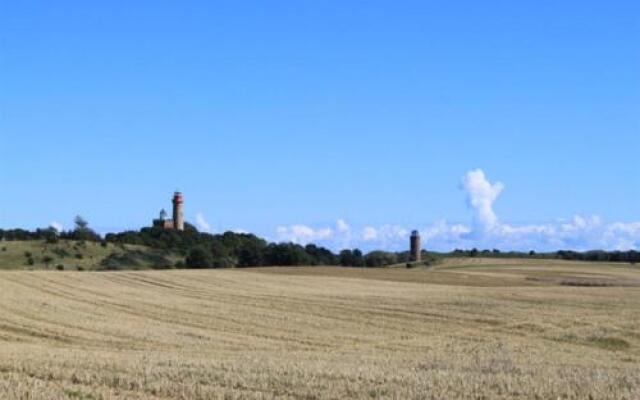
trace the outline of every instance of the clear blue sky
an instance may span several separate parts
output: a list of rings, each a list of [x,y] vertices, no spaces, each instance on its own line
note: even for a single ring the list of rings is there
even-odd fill
[[[317,228],[330,227],[336,233],[335,221],[343,218],[353,231],[350,244],[367,247],[361,229],[372,227],[381,233],[385,226],[427,229],[442,220],[472,228],[478,212],[468,205],[462,178],[470,171],[481,168],[489,183],[502,182],[505,188],[492,206],[500,221],[510,227],[546,224],[561,227],[561,219],[598,216],[602,237],[608,224],[623,222],[632,229],[625,245],[602,243],[603,247],[640,247],[640,179],[640,4],[636,1],[437,1],[289,1],[267,2],[50,1],[18,2],[3,2],[0,11],[0,227],[38,227],[57,221],[69,228],[74,215],[81,214],[100,231],[144,227],[162,207],[169,208],[174,189],[185,192],[187,219],[194,222],[198,213],[217,231],[240,228],[274,239],[297,238],[293,224],[311,228],[306,238],[315,238]],[[504,243],[479,235],[438,243],[434,235],[434,247]],[[529,237],[531,247],[553,247],[555,242],[537,242]],[[339,247],[330,233],[319,237],[333,247]],[[388,244],[370,241],[369,248]],[[574,244],[598,246],[598,241]]]

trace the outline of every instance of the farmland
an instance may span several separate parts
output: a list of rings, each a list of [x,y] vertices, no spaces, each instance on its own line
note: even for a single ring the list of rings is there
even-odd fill
[[[61,271],[0,271],[0,399],[119,399],[322,398],[567,398],[634,399],[640,397],[640,268],[626,264],[605,264],[536,260],[450,259],[433,269],[309,267],[284,267],[237,269],[97,272]]]

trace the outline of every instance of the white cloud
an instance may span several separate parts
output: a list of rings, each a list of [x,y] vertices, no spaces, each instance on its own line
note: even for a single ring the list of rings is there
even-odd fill
[[[462,224],[449,224],[444,221],[439,221],[420,230],[425,244],[425,248],[444,251],[456,248],[464,248],[468,249],[474,247],[485,249],[497,248],[503,250],[521,250],[552,251],[564,249],[583,251],[596,249],[617,250],[640,249],[640,223],[614,223],[606,224],[598,216],[574,216],[570,221],[563,220],[549,223],[521,225],[514,225],[498,222],[489,230],[473,228]]]
[[[52,222],[48,225],[56,230],[56,231],[61,232],[64,230],[64,226],[63,224],[59,222],[54,221]]]
[[[344,219],[338,219],[336,222],[336,237],[334,241],[333,246],[342,249],[351,248],[353,240],[353,236],[352,232],[351,227]]]
[[[604,234],[604,240],[609,247],[617,250],[640,249],[640,222],[628,223],[617,222],[607,225]]]
[[[480,169],[468,171],[462,181],[462,187],[466,192],[468,205],[474,209],[475,213],[474,219],[477,226],[485,230],[490,230],[494,228],[498,222],[498,218],[493,209],[493,204],[504,188],[503,184],[499,182],[493,184],[489,182],[485,175],[484,171]]]
[[[387,225],[383,225],[377,229],[377,238],[385,242],[392,242],[399,239],[408,239],[409,235],[409,230],[401,226],[397,225],[385,224]]]
[[[617,250],[640,249],[640,223],[604,223],[597,216],[585,217],[576,215],[573,219],[541,224],[513,225],[497,222],[490,231],[481,230],[474,232],[475,227],[458,223],[452,224],[442,220],[419,228],[424,248],[439,251],[448,251],[457,248],[468,249],[472,248],[529,251],[552,251],[566,249],[582,251],[594,249]],[[295,225],[288,227],[277,227],[277,241],[289,241],[300,244],[314,243],[336,251],[347,248],[359,248],[366,251],[377,249],[400,251],[408,249],[410,228],[399,225],[388,224],[379,226],[367,225],[357,228],[349,227],[349,230],[332,229],[328,227],[315,228],[304,225]]]
[[[362,235],[362,239],[365,241],[371,241],[377,239],[378,235],[378,232],[376,228],[369,226],[367,226],[363,228]]]
[[[354,231],[351,226],[343,219],[338,219],[335,224],[335,228],[327,227],[313,227],[301,224],[286,226],[279,226],[276,230],[276,240],[281,241],[286,241],[301,244],[313,243],[336,250],[355,247],[376,248],[399,248],[399,244],[408,241],[409,231],[404,227],[397,225],[365,226]]]
[[[350,226],[346,221],[342,219],[338,219],[336,223],[337,229],[340,232],[349,232],[350,230]]]
[[[442,240],[444,237],[448,240],[454,240],[470,233],[472,228],[462,224],[449,225],[445,220],[441,220],[422,230],[421,232],[421,236],[424,241],[429,241],[435,239]]]
[[[284,226],[279,226],[276,231],[279,241],[288,241],[300,244],[306,244],[315,241],[325,240],[329,238],[333,235],[333,230],[330,228],[323,228],[315,229],[305,225],[293,225],[288,227]]]
[[[196,223],[198,230],[204,232],[208,233],[212,233],[212,229],[211,226],[205,218],[202,212],[199,213],[197,213],[196,218]]]
[[[403,242],[408,240],[409,230],[399,225],[386,224],[377,227],[371,226],[364,226],[358,238],[358,242],[368,242],[382,248],[385,248],[389,246],[393,246],[396,242]]]
[[[287,241],[300,244],[307,244],[313,242],[320,245],[330,247],[334,249],[339,249],[350,248],[354,237],[351,227],[348,222],[343,219],[338,219],[335,224],[335,228],[329,227],[319,227],[315,228],[302,224],[297,224],[289,226],[279,226],[276,230],[276,240],[281,241]]]
[[[606,223],[597,216],[586,216],[576,215],[569,219],[536,224],[516,225],[501,222],[493,207],[494,203],[506,187],[500,182],[490,182],[481,168],[466,173],[462,180],[461,188],[465,191],[468,204],[474,212],[472,224],[449,223],[444,219],[429,225],[408,227],[394,224],[373,225],[367,224],[354,227],[341,218],[337,220],[334,229],[327,227],[316,228],[305,225],[295,225],[287,227],[277,227],[277,240],[306,244],[312,242],[330,248],[335,251],[347,248],[360,248],[364,250],[382,249],[400,251],[408,248],[410,230],[420,228],[424,248],[440,251],[447,251],[457,248],[469,249],[474,247],[483,249],[551,251],[566,249],[582,251],[594,249],[615,250],[640,249],[640,222],[625,223],[621,222]]]

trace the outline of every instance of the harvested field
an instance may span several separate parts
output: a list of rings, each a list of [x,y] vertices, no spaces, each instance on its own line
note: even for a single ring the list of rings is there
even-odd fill
[[[0,399],[200,399],[223,398],[410,398],[431,399],[464,398],[569,398],[640,399],[640,270],[626,265],[569,263],[481,261],[469,265],[452,260],[431,270],[326,268],[261,268],[241,270],[203,270],[104,272],[0,272]],[[564,281],[610,282],[602,286],[565,286]]]

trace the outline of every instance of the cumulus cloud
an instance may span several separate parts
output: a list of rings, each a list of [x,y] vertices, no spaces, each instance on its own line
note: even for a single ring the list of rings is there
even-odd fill
[[[337,230],[340,232],[349,232],[350,230],[350,225],[343,219],[338,219],[336,223]]]
[[[339,247],[340,249],[344,249],[352,247],[353,239],[353,235],[351,227],[344,219],[338,219],[336,222],[336,234],[337,236],[334,241],[334,247]]]
[[[440,233],[432,236],[435,243],[445,238],[445,242],[456,243],[461,247],[467,246],[482,247],[496,247],[508,250],[521,250],[532,249],[546,251],[565,249],[583,250],[596,249],[621,250],[636,249],[640,247],[640,223],[605,223],[600,217],[575,215],[571,219],[539,224],[515,225],[501,222],[494,210],[493,205],[506,186],[499,182],[491,183],[481,168],[467,172],[463,179],[461,187],[466,193],[468,205],[474,210],[473,227],[457,235],[445,229]]]
[[[363,228],[362,233],[362,239],[365,241],[371,241],[377,239],[378,235],[378,232],[376,228],[369,226],[367,226]]]
[[[201,213],[197,213],[196,218],[196,223],[198,230],[204,232],[208,233],[212,233],[212,228],[204,216],[204,214],[200,212]]]
[[[440,240],[455,241],[471,232],[471,228],[463,224],[450,224],[445,220],[440,220],[429,226],[428,226],[421,230],[422,239],[427,242],[433,240]]]
[[[498,224],[498,218],[493,209],[493,204],[504,189],[504,185],[500,182],[492,183],[487,179],[483,170],[479,169],[467,172],[462,181],[462,187],[466,192],[468,205],[475,210],[474,223],[483,230],[491,230]]]
[[[640,249],[640,223],[605,223],[597,216],[581,216],[577,215],[570,219],[538,224],[515,225],[498,222],[489,231],[482,229],[474,231],[475,225],[469,226],[462,224],[450,224],[445,221],[440,221],[422,228],[421,232],[426,248],[442,251],[446,251],[456,248],[473,248],[511,250],[525,251],[529,250],[542,251],[552,251],[564,249],[583,251],[596,249],[615,250]]]
[[[351,248],[359,248],[367,250],[374,249],[401,249],[409,237],[409,230],[401,226],[388,224],[377,226],[365,226],[354,229],[345,219],[338,219],[333,227],[313,227],[300,224],[288,226],[279,226],[276,230],[276,240],[291,242],[304,245],[310,243],[314,243],[335,250]]]
[[[466,173],[462,179],[460,187],[465,193],[467,203],[473,212],[472,224],[450,223],[445,220],[440,220],[430,224],[407,227],[393,224],[353,226],[343,219],[338,219],[333,227],[312,227],[305,225],[294,225],[287,227],[277,227],[277,240],[306,244],[312,242],[336,250],[356,247],[365,250],[381,249],[398,251],[407,249],[410,231],[417,228],[421,234],[425,248],[438,251],[448,251],[457,248],[469,249],[474,247],[484,249],[552,251],[564,249],[569,249],[581,251],[594,249],[619,250],[640,249],[640,222],[621,222],[607,223],[597,216],[586,216],[576,215],[571,218],[536,224],[516,225],[502,222],[494,209],[494,203],[506,187],[500,182],[491,182],[482,169],[475,169]]]
[[[54,221],[50,223],[49,226],[53,228],[58,232],[62,232],[64,230],[64,226],[63,224],[59,222]]]
[[[311,242],[324,240],[330,238],[333,234],[333,230],[330,228],[321,228],[315,229],[305,225],[294,225],[290,226],[280,226],[276,229],[279,242],[280,241],[286,241],[304,245]]]
[[[394,242],[408,238],[409,234],[408,229],[398,225],[385,224],[376,228],[376,227],[367,226],[363,230],[363,240],[368,241],[374,240],[383,245],[393,244]]]

